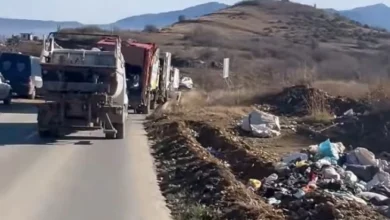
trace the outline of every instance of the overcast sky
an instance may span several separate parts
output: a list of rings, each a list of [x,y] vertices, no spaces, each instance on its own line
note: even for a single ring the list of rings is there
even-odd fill
[[[62,21],[67,20],[79,21],[83,23],[94,24],[110,23],[125,17],[147,13],[154,13],[181,9],[198,4],[209,2],[214,0],[11,0],[0,0],[0,17],[11,18],[19,18]],[[390,0],[302,0],[296,0],[294,1],[312,5],[316,3],[317,7],[324,8],[346,9],[378,3],[384,3],[390,6]],[[234,4],[238,0],[221,0],[218,2],[229,4]]]

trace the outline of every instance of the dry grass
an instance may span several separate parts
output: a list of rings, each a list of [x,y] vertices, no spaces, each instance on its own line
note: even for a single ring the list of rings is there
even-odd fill
[[[211,214],[212,212],[213,211],[209,208],[203,205],[197,204],[190,204],[192,205],[187,205],[183,207],[183,211],[184,212],[180,213],[179,219],[182,220],[212,220],[217,219]]]
[[[331,112],[328,105],[326,98],[322,96],[314,94],[306,100],[309,115],[303,118],[303,121],[311,123],[316,123],[327,124],[331,122],[334,118],[334,116]]]
[[[313,87],[323,90],[334,96],[340,96],[352,98],[357,99],[361,99],[367,96],[367,95],[370,91],[370,84],[366,83],[359,82],[353,81],[344,81],[328,80],[324,80],[322,81],[317,81],[312,84]]]
[[[366,97],[366,101],[372,106],[373,112],[378,112],[389,111],[390,109],[390,86],[389,88],[390,83],[387,79],[383,81],[375,84],[370,85],[370,89]]]

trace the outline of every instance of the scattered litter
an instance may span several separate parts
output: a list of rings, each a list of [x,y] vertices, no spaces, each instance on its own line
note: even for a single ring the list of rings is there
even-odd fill
[[[337,160],[339,159],[339,155],[344,152],[345,148],[342,143],[331,143],[329,139],[325,140],[327,141],[322,142],[319,146],[319,155],[322,157],[327,157]]]
[[[308,160],[308,155],[304,153],[300,153],[296,152],[297,153],[293,153],[283,158],[282,161],[285,163],[289,163],[298,159],[301,160]]]
[[[251,132],[254,136],[262,138],[268,138],[278,136],[282,133],[280,133],[281,128],[279,120],[279,117],[273,115],[262,111],[256,110],[252,112],[242,120],[241,124],[241,128],[247,132]]]
[[[369,192],[362,192],[358,194],[357,195],[357,196],[362,198],[368,201],[372,200],[373,199],[377,200],[378,201],[383,201],[387,199],[388,199],[388,197],[381,195],[377,193]]]
[[[258,182],[262,183],[256,192],[265,198],[269,204],[276,205],[291,210],[291,202],[300,202],[300,204],[308,203],[313,204],[309,200],[314,194],[346,201],[354,201],[358,203],[366,205],[370,204],[377,207],[378,212],[390,215],[390,174],[380,168],[388,164],[383,161],[375,158],[374,154],[365,148],[357,148],[351,152],[345,153],[345,146],[341,143],[332,143],[329,139],[317,145],[308,146],[307,153],[294,152],[280,159],[282,160],[274,165],[276,172]],[[298,215],[301,206],[296,207]],[[333,205],[326,203],[326,204],[319,202],[323,205]],[[306,213],[311,212],[305,209]]]
[[[322,174],[324,179],[329,179],[340,180],[340,174],[338,173],[337,172],[335,168],[331,167],[326,167],[328,168],[323,169]]]
[[[281,203],[281,201],[276,199],[277,198],[272,198],[274,197],[268,199],[268,204],[275,205],[277,205]]]
[[[193,82],[192,78],[188,77],[184,77],[180,80],[179,87],[179,88],[192,89],[193,87]]]
[[[350,109],[343,114],[345,116],[354,116],[355,114],[353,110],[354,109]]]
[[[260,189],[261,185],[262,185],[260,180],[254,179],[249,179],[249,185],[248,183],[249,187],[250,187],[254,190],[252,191],[258,191],[256,190]]]

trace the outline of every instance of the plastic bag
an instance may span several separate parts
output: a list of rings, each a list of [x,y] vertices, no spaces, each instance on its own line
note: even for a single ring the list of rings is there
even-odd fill
[[[323,170],[322,172],[324,179],[331,179],[340,180],[340,174],[338,173],[337,172],[333,167],[328,167],[324,169]]]
[[[385,196],[377,193],[369,192],[362,192],[358,194],[357,195],[357,196],[367,200],[376,199],[378,201],[383,201],[389,198]]]
[[[375,159],[375,155],[370,151],[365,148],[359,148],[361,147],[354,149],[354,153],[356,157],[361,165],[370,165],[377,166],[378,164],[377,160]]]
[[[333,159],[337,160],[340,158],[339,154],[343,152],[345,149],[345,147],[341,144],[343,143],[331,143],[329,139],[327,139],[327,140],[319,144],[318,154],[322,157],[329,157]]]

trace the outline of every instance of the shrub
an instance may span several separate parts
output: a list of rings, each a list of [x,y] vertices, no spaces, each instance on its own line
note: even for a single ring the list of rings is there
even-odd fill
[[[146,25],[144,28],[143,32],[154,33],[158,33],[159,31],[159,29],[154,25]]]

